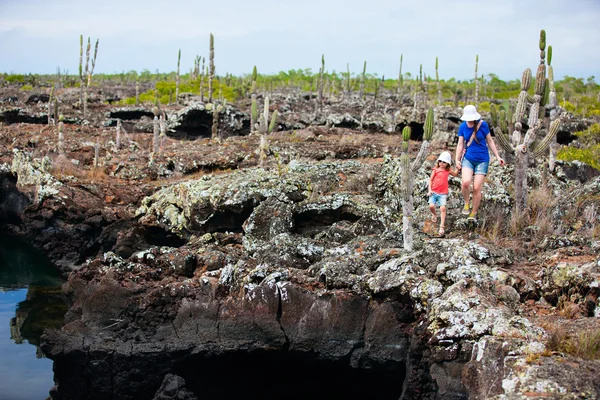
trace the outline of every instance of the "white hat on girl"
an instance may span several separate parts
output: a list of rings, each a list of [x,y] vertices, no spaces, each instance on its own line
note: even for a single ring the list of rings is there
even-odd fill
[[[441,153],[437,160],[437,161],[441,161],[446,163],[450,165],[451,163],[451,155],[449,152],[445,151]]]

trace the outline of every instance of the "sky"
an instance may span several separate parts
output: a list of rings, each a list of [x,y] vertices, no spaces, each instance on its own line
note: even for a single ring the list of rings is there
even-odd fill
[[[424,74],[435,77],[435,61],[437,56],[439,79],[469,80],[474,78],[476,56],[478,56],[478,76],[493,74],[504,80],[519,79],[525,68],[536,69],[539,62],[538,40],[541,28],[547,32],[547,44],[553,47],[552,63],[556,80],[568,76],[579,78],[600,77],[600,0],[319,0],[210,0],[0,0],[0,72],[52,74],[59,68],[71,74],[78,74],[80,34],[100,44],[94,73],[118,73],[132,71],[171,72],[177,69],[177,54],[181,48],[181,71],[189,72],[197,55],[208,59],[210,34],[214,34],[216,74],[230,73],[238,76],[250,74],[256,64],[259,73],[269,74],[298,69],[319,70],[323,54],[327,72],[346,72],[348,67],[353,75],[362,72],[363,62],[367,61],[367,73],[394,79],[398,77],[401,54],[403,59],[402,73],[418,77],[421,64]]]

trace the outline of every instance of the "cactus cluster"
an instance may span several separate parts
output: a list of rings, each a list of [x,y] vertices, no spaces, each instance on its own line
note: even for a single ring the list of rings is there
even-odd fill
[[[397,196],[402,204],[402,221],[403,243],[404,250],[413,250],[413,230],[412,225],[413,203],[413,193],[415,176],[417,172],[421,167],[429,151],[430,141],[433,135],[434,129],[434,113],[433,108],[429,108],[427,112],[424,128],[423,140],[418,153],[414,159],[408,154],[409,143],[411,136],[411,127],[405,126],[402,131],[402,153],[394,168],[395,170],[390,176],[388,185]]]
[[[501,110],[499,114],[496,109],[492,107],[492,125],[499,144],[508,156],[515,158],[515,204],[518,210],[524,208],[526,204],[526,194],[528,190],[527,175],[527,169],[530,158],[542,156],[556,136],[561,120],[557,117],[550,121],[545,120],[546,109],[552,89],[549,81],[546,77],[546,35],[544,29],[540,33],[539,45],[540,53],[540,63],[537,68],[534,85],[534,96],[529,95],[528,91],[532,82],[532,71],[528,68],[523,72],[521,80],[521,91],[518,97],[515,111],[511,118],[511,111]],[[523,127],[526,115],[528,128],[523,136]],[[514,131],[509,139],[507,134],[510,130]],[[551,49],[549,53],[551,58]]]
[[[80,35],[80,62],[79,66],[80,82],[80,102],[83,107],[83,114],[84,118],[87,117],[87,106],[88,92],[96,62],[99,42],[98,38],[96,41],[94,53],[91,63],[91,69],[89,64],[90,60],[91,45],[91,41],[89,37],[88,38],[86,50],[86,56],[85,71],[83,68],[83,35]]]
[[[209,65],[208,88],[208,102],[211,104],[212,100],[213,80],[215,75],[214,54],[214,37],[212,33],[210,34],[209,53]]]
[[[181,49],[179,49],[178,53],[178,57],[176,75],[176,87],[175,100],[175,104],[179,104],[179,95],[180,75],[180,67],[181,53]]]

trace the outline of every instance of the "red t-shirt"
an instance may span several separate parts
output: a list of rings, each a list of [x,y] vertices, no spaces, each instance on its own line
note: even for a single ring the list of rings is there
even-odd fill
[[[433,175],[431,185],[431,192],[438,194],[448,194],[448,190],[449,186],[448,184],[449,170],[444,169],[440,169],[434,168],[433,171]]]

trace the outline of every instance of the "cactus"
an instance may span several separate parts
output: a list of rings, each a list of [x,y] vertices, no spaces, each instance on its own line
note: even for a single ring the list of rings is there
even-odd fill
[[[261,135],[260,140],[259,148],[258,151],[260,166],[263,166],[268,154],[269,148],[268,140],[267,139],[265,135]]]
[[[121,120],[117,118],[116,135],[115,146],[117,150],[121,148],[121,133],[122,127]]]
[[[438,98],[438,102],[437,100],[438,105],[442,105],[443,101],[442,96],[441,85],[440,87],[438,68],[438,57],[436,57],[435,69],[436,79],[437,92]]]
[[[218,132],[219,120],[219,115],[222,110],[223,110],[223,106],[221,105],[213,105],[212,109],[213,113],[213,122],[211,130],[211,139],[214,140],[218,140],[219,138]]]
[[[200,82],[200,98],[201,102],[204,102],[204,81],[206,73],[205,72],[205,59],[203,56],[202,61],[201,73]]]
[[[87,117],[87,106],[88,92],[96,62],[99,42],[98,38],[95,45],[94,55],[92,59],[91,68],[89,67],[91,44],[90,38],[88,37],[86,52],[86,61],[84,77],[86,78],[83,89],[83,114],[84,118]],[[82,36],[80,41],[82,44]]]
[[[560,118],[556,117],[549,124],[544,118],[545,111],[544,94],[546,90],[553,91],[553,80],[546,78],[546,64],[545,55],[546,35],[544,29],[540,33],[539,46],[540,50],[540,63],[537,69],[534,87],[535,91],[535,96],[528,96],[527,91],[531,84],[531,71],[528,67],[523,73],[521,81],[521,91],[519,95],[514,116],[514,130],[510,139],[504,132],[508,132],[507,126],[502,124],[502,119],[499,119],[499,124],[495,126],[494,132],[500,146],[509,155],[515,155],[515,205],[518,210],[522,210],[526,205],[526,195],[528,191],[527,170],[530,158],[542,156],[555,138],[560,124]],[[522,130],[522,123],[528,107],[529,111],[527,122],[528,129],[523,137]],[[548,93],[548,106],[552,108],[552,93]],[[538,137],[545,135],[531,150]],[[553,77],[553,72],[549,72],[549,76]],[[552,53],[550,48],[548,54]]]
[[[139,76],[136,77],[135,92],[135,105],[138,106],[139,106],[140,102],[140,95],[139,88],[140,90],[139,83]]]
[[[278,113],[275,109],[269,121],[269,97],[267,96],[264,102],[264,110],[262,115],[260,115],[256,129],[261,135],[264,135],[272,133],[276,126],[276,120],[277,122]]]
[[[79,103],[82,104],[83,102],[84,77],[83,72],[83,35],[80,35],[80,51],[79,66],[80,88],[79,99]]]
[[[348,62],[347,65],[347,67],[346,92],[349,97],[351,94],[350,76],[351,76]]]
[[[322,55],[321,66],[319,70],[319,74],[317,88],[317,96],[318,110],[320,110],[322,105],[323,98],[324,82],[323,77],[324,79],[324,70],[325,64],[324,55]]]
[[[159,142],[160,134],[159,119],[157,114],[156,112],[153,121],[153,152],[155,155],[159,153],[160,147],[160,140]]]
[[[176,85],[175,100],[175,104],[178,105],[179,103],[179,95],[180,75],[180,67],[181,53],[181,49],[179,49],[178,54],[177,68],[176,75]]]
[[[212,101],[212,89],[213,81],[215,73],[214,58],[214,37],[212,33],[210,34],[209,55],[209,65],[208,88],[208,102],[211,103]]]
[[[398,80],[398,86],[397,90],[398,96],[398,101],[400,105],[402,101],[403,91],[403,78],[402,71],[403,55],[401,54],[400,58],[400,62]]]
[[[53,85],[51,89],[50,96],[48,103],[48,118],[47,122],[49,127],[52,124],[56,118],[56,109],[53,110],[53,106],[54,94],[55,86]],[[54,111],[54,119],[52,118],[52,114]]]
[[[388,181],[388,186],[396,195],[399,200],[402,204],[402,218],[403,248],[409,251],[413,249],[413,230],[412,225],[413,203],[413,194],[415,175],[422,165],[429,151],[430,141],[433,136],[434,128],[434,113],[433,108],[429,108],[426,114],[426,119],[424,125],[424,131],[423,140],[417,156],[413,159],[408,152],[411,130],[410,126],[405,126],[402,131],[402,153],[399,159],[394,159],[393,171]]]
[[[58,152],[60,155],[64,154],[64,125],[63,121],[64,117],[62,115],[57,119],[59,120],[58,125]]]
[[[99,150],[100,146],[98,141],[97,141],[94,146],[94,168],[98,168],[99,166]]]
[[[475,97],[474,102],[476,107],[478,106],[479,94],[479,90],[478,71],[478,54],[476,55],[475,70],[474,78],[475,82]]]
[[[361,100],[364,99],[365,93],[365,79],[366,73],[367,61],[364,61],[363,71],[362,72],[360,82],[360,98]]]

